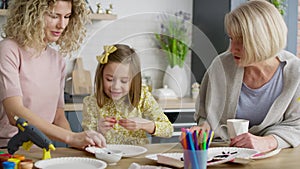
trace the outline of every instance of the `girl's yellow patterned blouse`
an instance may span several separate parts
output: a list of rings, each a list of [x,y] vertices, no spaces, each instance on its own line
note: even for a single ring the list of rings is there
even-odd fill
[[[171,137],[173,132],[173,127],[171,123],[167,117],[164,113],[162,109],[145,86],[143,86],[142,89],[141,98],[137,108],[132,111],[128,112],[128,106],[121,101],[115,102],[107,97],[105,101],[107,104],[100,108],[98,107],[96,99],[94,96],[88,96],[84,98],[83,103],[83,117],[82,126],[84,130],[97,130],[97,127],[99,118],[110,117],[114,117],[118,120],[124,118],[138,117],[150,120],[155,122],[155,131],[154,136],[163,137]],[[130,131],[117,124],[113,128],[104,135],[106,139],[107,144],[148,144],[149,140],[144,130]]]

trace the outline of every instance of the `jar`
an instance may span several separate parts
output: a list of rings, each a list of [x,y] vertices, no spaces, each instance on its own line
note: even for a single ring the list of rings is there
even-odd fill
[[[31,159],[25,159],[21,161],[19,166],[20,168],[18,169],[32,169],[33,167],[33,160]]]
[[[199,88],[193,88],[192,91],[192,97],[193,99],[197,99],[197,98],[199,94]]]
[[[196,82],[192,84],[192,97],[193,99],[197,99],[200,89],[200,84]]]
[[[32,169],[33,167],[33,162],[31,161],[21,161],[20,164],[20,169]]]
[[[15,163],[14,162],[6,161],[2,163],[3,169],[14,169],[15,165]]]

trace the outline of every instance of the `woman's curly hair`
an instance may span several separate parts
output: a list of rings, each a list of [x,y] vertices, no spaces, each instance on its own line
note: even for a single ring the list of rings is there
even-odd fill
[[[89,10],[87,9],[85,0],[20,0],[10,0],[8,5],[8,9],[7,22],[3,26],[3,30],[2,37],[14,39],[20,45],[24,47],[32,48],[36,48],[41,51],[47,45],[44,40],[45,36],[44,28],[45,24],[44,14],[58,1],[68,1],[72,2],[72,13],[68,24],[61,36],[55,44],[59,46],[59,50],[61,54],[66,55],[70,54],[74,51],[78,50],[80,46],[86,35],[86,31],[85,24],[89,21],[88,18]]]

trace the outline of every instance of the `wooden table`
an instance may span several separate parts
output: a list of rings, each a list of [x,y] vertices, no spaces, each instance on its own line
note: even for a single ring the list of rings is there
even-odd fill
[[[218,169],[236,169],[234,168],[243,169],[299,169],[300,163],[299,159],[300,153],[300,147],[295,148],[283,149],[280,153],[275,156],[269,158],[258,160],[253,161],[245,165],[229,163],[212,166],[207,167],[209,168]],[[127,169],[133,162],[144,165],[155,165],[160,166],[155,161],[145,158],[145,155],[150,154],[156,153],[177,152],[182,152],[181,145],[176,143],[167,143],[163,144],[151,144],[143,146],[149,150],[144,154],[130,158],[123,158],[119,161],[117,165],[113,166],[108,166],[107,169]],[[51,152],[52,157],[86,157],[95,158],[94,155],[87,152],[69,148],[57,148],[57,150]],[[19,154],[23,154],[27,158],[33,159],[35,161],[39,160],[42,155],[42,150],[38,148],[33,148],[29,151],[20,150],[15,153]],[[214,146],[219,146],[217,145],[211,145]]]

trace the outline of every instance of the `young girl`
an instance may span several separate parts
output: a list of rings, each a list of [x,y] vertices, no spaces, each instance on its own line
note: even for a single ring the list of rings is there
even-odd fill
[[[101,56],[97,56],[98,64],[95,76],[95,94],[84,98],[83,103],[83,116],[82,127],[86,130],[96,130],[104,135],[108,144],[147,144],[149,141],[146,134],[150,134],[154,136],[165,137],[171,137],[173,132],[173,128],[169,120],[151,94],[146,86],[142,86],[141,81],[141,70],[139,58],[135,52],[135,50],[126,45],[121,44],[117,44],[113,46],[104,46],[104,52]]]

